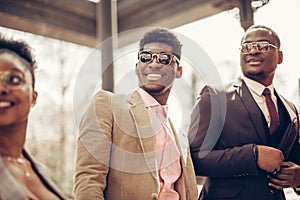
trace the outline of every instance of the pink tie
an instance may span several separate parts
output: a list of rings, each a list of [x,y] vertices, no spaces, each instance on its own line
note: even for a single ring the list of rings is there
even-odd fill
[[[263,92],[264,97],[265,95],[266,101],[266,102],[268,109],[270,117],[270,127],[269,127],[271,135],[274,131],[275,131],[279,123],[279,117],[274,103],[271,97],[271,93],[269,89],[267,88],[266,87],[264,91]]]

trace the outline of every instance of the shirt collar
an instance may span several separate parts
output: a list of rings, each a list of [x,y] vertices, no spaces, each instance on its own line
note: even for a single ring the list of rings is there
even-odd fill
[[[259,96],[262,96],[262,94],[265,88],[266,88],[265,86],[258,82],[246,77],[247,76],[242,76],[242,78],[245,82],[248,88],[252,91]],[[273,84],[270,85],[266,87],[268,88],[269,88],[271,92],[271,95],[274,95],[274,88]]]
[[[154,99],[151,95],[141,88],[139,88],[138,91],[147,108],[152,107],[158,106],[162,107],[165,111],[165,113],[168,113],[168,105],[162,105]]]

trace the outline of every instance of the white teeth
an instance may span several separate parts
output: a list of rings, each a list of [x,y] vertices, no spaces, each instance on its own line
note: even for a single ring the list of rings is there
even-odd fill
[[[10,106],[12,104],[10,102],[6,101],[0,101],[0,108],[5,108]]]
[[[251,60],[247,63],[254,64],[260,64],[262,62],[259,60]]]
[[[157,80],[163,76],[160,74],[148,74],[146,75],[149,80]]]

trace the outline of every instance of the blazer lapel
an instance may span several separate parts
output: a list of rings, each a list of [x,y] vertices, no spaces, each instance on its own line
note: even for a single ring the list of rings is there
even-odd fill
[[[286,129],[282,138],[281,139],[279,144],[278,147],[284,153],[284,157],[287,158],[289,158],[290,152],[294,145],[293,145],[299,136],[299,120],[297,116],[297,111],[295,107],[292,103],[287,101],[285,98],[278,94],[276,90],[275,89],[275,94],[277,98],[277,102],[280,101],[283,103],[285,111],[289,114],[289,120],[290,120],[289,124]]]
[[[137,134],[139,138],[144,157],[151,172],[154,178],[155,177],[156,179],[156,163],[154,147],[153,134],[153,132],[148,112],[143,101],[141,97],[137,91],[136,91],[129,97],[128,102],[130,104],[129,109],[136,127]]]
[[[277,97],[278,98],[279,98],[284,105],[284,106],[290,117],[291,122],[292,121],[296,119],[297,117],[295,112],[293,108],[290,106],[293,106],[289,104],[282,96],[278,94],[276,90],[275,89],[275,93]]]
[[[239,82],[238,82],[233,86],[236,87],[236,91],[249,115],[251,122],[252,122],[257,134],[263,143],[265,144],[267,143],[267,139],[264,126],[263,119],[261,114],[257,114],[260,113],[261,113],[261,111],[255,101],[246,85],[242,80],[243,79],[239,79]]]

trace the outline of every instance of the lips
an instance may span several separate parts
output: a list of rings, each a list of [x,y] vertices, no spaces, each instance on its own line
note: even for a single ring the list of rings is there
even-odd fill
[[[251,58],[247,59],[247,61],[248,64],[256,65],[261,64],[263,61],[264,63],[264,60],[260,58]]]

